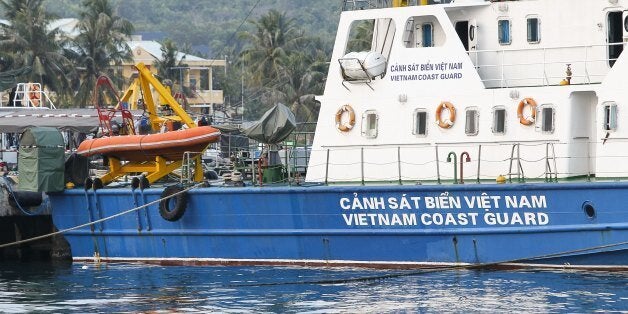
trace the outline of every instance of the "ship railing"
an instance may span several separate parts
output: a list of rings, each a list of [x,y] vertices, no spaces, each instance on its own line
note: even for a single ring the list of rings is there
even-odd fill
[[[620,147],[628,143],[628,139],[613,138],[615,148],[610,148],[608,141],[603,146],[603,141],[577,140],[566,142],[555,140],[538,140],[523,142],[497,143],[482,142],[470,143],[444,143],[416,145],[325,146],[322,152],[315,152],[318,158],[309,162],[309,173],[319,176],[308,175],[308,182],[318,182],[324,184],[333,184],[344,183],[365,185],[375,183],[406,184],[411,183],[441,184],[453,182],[462,184],[465,180],[477,182],[493,182],[502,175],[506,175],[509,182],[557,182],[561,180],[616,180],[628,177],[628,163],[617,161],[628,160],[628,154],[622,154]]]
[[[57,109],[45,90],[43,90],[40,83],[18,83],[15,89],[14,93],[10,93],[8,94],[14,98],[8,100],[7,106],[0,101],[0,107],[16,107],[35,109]]]
[[[600,83],[616,60],[616,58],[602,58],[598,56],[607,55],[608,46],[623,46],[625,43],[611,43],[609,44],[562,46],[518,49],[508,48],[496,50],[474,50],[468,51],[477,71],[485,85],[490,88],[504,88],[520,86],[539,86],[560,85],[564,80],[571,84],[593,84]],[[527,60],[539,60],[531,62]]]

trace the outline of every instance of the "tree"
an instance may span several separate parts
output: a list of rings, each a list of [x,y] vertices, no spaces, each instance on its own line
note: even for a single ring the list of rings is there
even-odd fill
[[[115,14],[113,9],[108,0],[83,0],[83,7],[77,27],[79,34],[75,39],[71,54],[73,59],[78,64],[80,71],[80,85],[75,100],[81,108],[90,102],[92,93],[98,76],[105,74],[110,76],[119,85],[121,75],[116,75],[116,66],[120,66],[123,61],[132,61],[131,51],[126,41],[130,36],[133,30],[133,25],[127,20]]]
[[[38,82],[44,87],[61,94],[69,91],[69,84],[71,76],[74,72],[74,68],[71,62],[64,56],[62,46],[65,42],[58,28],[51,29],[50,22],[54,17],[47,14],[42,7],[43,0],[1,0],[0,4],[9,23],[0,25],[2,36],[0,36],[0,50],[2,50],[2,63],[6,66],[15,69],[23,67],[31,67],[31,71],[18,79],[23,81]]]
[[[253,22],[255,29],[253,33],[249,32],[244,32],[240,34],[240,38],[249,41],[249,46],[241,53],[241,61],[246,66],[250,68],[251,79],[253,83],[260,86],[281,76],[282,69],[287,55],[286,50],[295,47],[295,44],[302,36],[301,32],[297,31],[294,25],[294,20],[286,17],[285,13],[280,13],[275,10],[270,10],[268,14],[264,15],[257,21]]]
[[[183,62],[185,59],[185,55],[178,59],[177,56],[179,52],[178,48],[174,42],[170,39],[165,39],[161,44],[162,57],[154,62],[155,68],[156,66],[158,76],[163,80],[166,79],[170,80],[174,82],[178,80],[178,71],[181,71],[173,68],[179,67],[183,67],[187,66]]]

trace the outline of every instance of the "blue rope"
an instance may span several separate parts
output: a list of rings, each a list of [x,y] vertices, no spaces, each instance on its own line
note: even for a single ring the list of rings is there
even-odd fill
[[[48,198],[42,201],[42,203],[37,211],[33,212],[26,210],[20,205],[18,200],[14,192],[13,191],[11,183],[7,180],[6,176],[1,176],[8,191],[11,196],[14,200],[17,206],[25,215],[32,216],[41,214],[48,206],[49,202]]]

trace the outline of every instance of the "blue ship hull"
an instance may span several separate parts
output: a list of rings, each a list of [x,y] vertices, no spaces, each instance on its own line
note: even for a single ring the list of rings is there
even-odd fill
[[[232,188],[218,187],[196,188],[185,192],[188,201],[183,218],[173,222],[162,219],[157,205],[164,189],[153,188],[142,191],[127,189],[105,189],[94,191],[70,190],[50,195],[54,223],[59,230],[68,229],[128,211],[120,216],[88,226],[64,232],[75,260],[91,260],[95,257],[105,261],[139,261],[164,264],[285,264],[353,266],[408,268],[440,265],[505,266],[542,265],[549,267],[574,267],[628,269],[628,183],[572,183],[558,184],[394,186],[370,186],[254,187]],[[153,202],[149,206],[135,211],[130,209]]]

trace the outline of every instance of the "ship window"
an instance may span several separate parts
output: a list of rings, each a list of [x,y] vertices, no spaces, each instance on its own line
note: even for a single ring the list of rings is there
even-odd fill
[[[554,124],[554,108],[553,108],[549,106],[544,106],[541,110],[541,128],[542,132],[547,133],[553,133],[555,128]]]
[[[415,16],[409,18],[406,22],[402,37],[405,47],[409,48],[432,47],[441,45],[444,41],[445,35],[443,30],[435,16],[427,15]]]
[[[465,133],[465,134],[470,136],[474,136],[478,134],[479,124],[479,113],[477,109],[478,108],[468,108],[466,111]]]
[[[494,134],[504,134],[505,132],[506,110],[502,107],[498,107],[500,108],[495,108],[493,112],[494,117],[493,118],[493,126],[492,130]]]
[[[347,47],[345,53],[352,52],[366,51],[370,51],[371,49],[373,34],[373,27],[375,20],[371,19],[367,20],[354,21],[351,25]]]
[[[535,17],[532,17],[527,19],[527,39],[528,43],[539,43],[540,41],[540,22],[539,18]]]
[[[362,120],[362,136],[369,138],[376,138],[378,133],[378,117],[377,113],[373,110],[369,110],[364,113]]]
[[[612,102],[608,102],[604,104],[604,111],[603,130],[606,131],[612,131],[616,130],[617,126],[617,107],[616,103]]]
[[[393,20],[389,18],[379,19],[357,20],[352,23],[350,27],[345,54],[350,52],[373,51],[380,53],[388,59],[395,33],[395,24]]]
[[[504,20],[506,19],[502,20],[498,20],[498,39],[500,44],[503,45],[510,45],[511,43],[511,24],[510,20]]]
[[[426,136],[427,134],[427,111],[424,109],[416,109],[414,113],[414,125],[413,134],[419,136]]]

